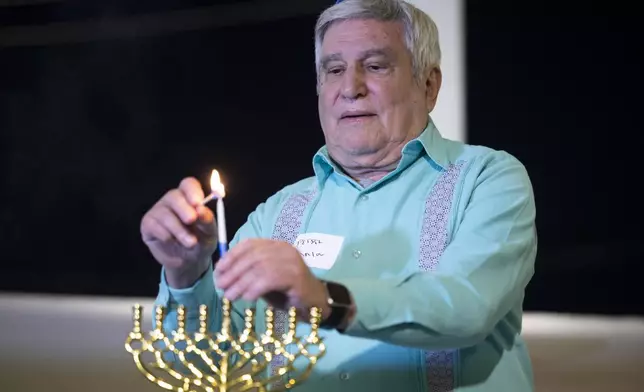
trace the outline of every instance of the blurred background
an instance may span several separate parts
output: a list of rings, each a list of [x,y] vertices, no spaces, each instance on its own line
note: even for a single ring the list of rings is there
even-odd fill
[[[156,294],[159,269],[140,240],[139,221],[147,209],[166,191],[191,174],[207,185],[211,169],[218,168],[228,188],[227,215],[229,232],[236,231],[256,205],[287,184],[312,174],[311,157],[323,142],[317,115],[313,58],[313,29],[318,13],[334,1],[247,0],[124,0],[98,1],[64,0],[0,0],[0,254],[3,260],[0,291],[122,296]],[[449,60],[462,51],[463,68],[444,68],[445,78],[462,77],[462,93],[448,83],[439,99],[440,107],[456,108],[459,129],[441,128],[445,136],[508,151],[525,163],[535,187],[540,242],[536,273],[526,297],[526,309],[568,312],[643,313],[644,297],[638,290],[642,272],[640,193],[636,190],[642,171],[637,156],[642,79],[637,16],[624,9],[586,2],[520,2],[467,0],[454,9],[462,14],[462,47],[442,45]],[[440,101],[446,95],[458,96],[457,103]]]
[[[25,294],[123,298],[156,296],[160,269],[140,240],[139,221],[151,204],[186,176],[197,176],[206,187],[211,169],[218,168],[227,187],[227,231],[234,232],[258,204],[285,185],[312,174],[311,157],[324,142],[317,118],[312,31],[319,12],[334,2],[329,0],[137,0],[85,1],[77,0],[0,0],[0,278],[0,292]],[[538,313],[619,316],[643,316],[641,229],[641,192],[636,189],[642,177],[639,143],[642,81],[640,16],[616,2],[464,0],[460,1],[416,1],[436,18],[447,63],[442,70],[448,82],[439,98],[439,126],[444,136],[511,152],[525,164],[533,180],[538,210],[539,250],[536,271],[525,300],[525,311]]]

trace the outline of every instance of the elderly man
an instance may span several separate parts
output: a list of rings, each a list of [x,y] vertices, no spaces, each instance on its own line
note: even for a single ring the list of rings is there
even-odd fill
[[[406,2],[391,0],[346,0],[327,9],[319,17],[315,32],[315,53],[318,75],[319,115],[326,142],[313,158],[313,175],[278,191],[252,212],[231,243],[231,250],[211,267],[216,242],[213,212],[199,203],[205,195],[196,179],[187,178],[161,198],[141,221],[142,238],[163,268],[157,304],[171,308],[165,329],[175,329],[173,312],[180,303],[194,310],[188,314],[188,328],[196,328],[196,306],[204,303],[215,309],[211,329],[219,328],[221,295],[233,301],[238,311],[257,301],[259,313],[267,303],[281,310],[294,305],[303,315],[313,306],[322,309],[322,332],[328,349],[309,380],[300,387],[302,391],[532,391],[533,379],[528,351],[521,337],[523,293],[533,274],[537,245],[534,198],[529,177],[522,163],[505,152],[443,139],[429,116],[436,103],[441,84],[440,53],[437,29],[430,17]],[[322,239],[323,258],[300,253],[295,243]],[[234,313],[234,326],[242,328],[241,315]],[[285,319],[277,317],[276,329],[284,328]]]

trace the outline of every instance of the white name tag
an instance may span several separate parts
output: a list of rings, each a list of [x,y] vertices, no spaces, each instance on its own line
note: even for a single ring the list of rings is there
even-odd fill
[[[305,233],[299,235],[293,244],[299,251],[303,259],[308,266],[312,268],[316,268],[328,270],[334,265],[340,252],[345,237],[319,233]]]

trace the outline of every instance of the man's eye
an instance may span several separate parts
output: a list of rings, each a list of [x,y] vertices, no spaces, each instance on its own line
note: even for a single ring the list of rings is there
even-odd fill
[[[327,72],[328,74],[333,75],[338,75],[343,72],[342,68],[330,68]]]
[[[368,65],[367,68],[368,70],[376,72],[385,70],[385,67],[381,65]]]

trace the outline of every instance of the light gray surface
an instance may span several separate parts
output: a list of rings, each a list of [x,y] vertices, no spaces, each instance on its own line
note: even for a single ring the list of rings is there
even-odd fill
[[[137,371],[131,358],[124,348],[125,339],[132,327],[131,308],[136,301],[147,307],[153,306],[151,299],[109,299],[103,298],[43,296],[0,296],[0,392],[27,392],[36,391],[59,392],[93,391],[98,392],[118,391],[155,392],[161,391],[150,383]],[[150,326],[148,317],[145,330]]]
[[[139,302],[149,311],[152,307],[152,298],[115,299],[92,297],[0,295],[0,392],[46,391],[51,392],[85,392],[91,390],[97,392],[145,392],[162,391],[145,380],[136,369],[131,357],[124,349],[124,341],[132,327],[131,316],[132,304]],[[571,391],[600,392],[631,392],[644,391],[644,320],[633,318],[604,318],[543,314],[526,314],[525,319],[525,334],[534,362],[538,391],[557,392]],[[145,312],[144,331],[150,330],[149,312]]]

